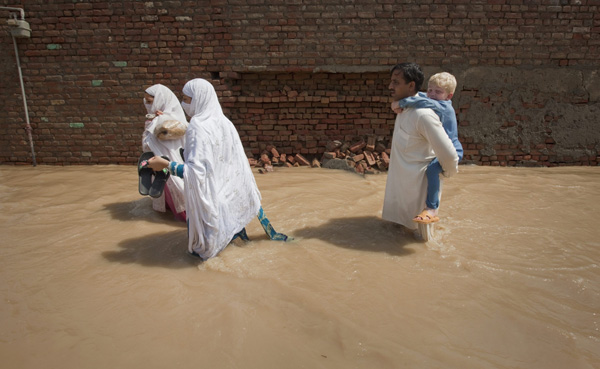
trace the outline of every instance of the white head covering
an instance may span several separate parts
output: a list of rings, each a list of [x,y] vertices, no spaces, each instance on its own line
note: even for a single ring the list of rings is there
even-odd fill
[[[158,110],[162,111],[163,115],[156,116],[151,122],[146,125],[142,140],[142,147],[143,151],[152,151],[155,155],[168,157],[172,161],[183,162],[179,149],[185,146],[185,137],[173,140],[159,140],[154,133],[155,128],[165,121],[174,119],[182,123],[187,127],[188,123],[182,108],[175,94],[167,87],[161,84],[155,84],[144,91],[153,96],[154,100],[150,107],[145,103],[148,113],[153,114]],[[170,176],[167,185],[175,206],[175,210],[179,213],[185,210],[184,187],[183,179],[174,176]],[[166,211],[164,195],[157,199],[153,199],[153,207],[157,210],[162,212]]]
[[[190,105],[190,111],[193,115],[186,133],[184,181],[185,185],[186,211],[189,223],[189,250],[198,253],[204,260],[213,257],[226,247],[236,233],[240,231],[257,215],[260,208],[261,197],[242,145],[239,135],[231,121],[224,115],[213,86],[208,81],[201,79],[194,79],[186,83],[183,89],[184,94],[192,98]]]
[[[159,110],[179,121],[187,124],[186,116],[176,95],[167,87],[161,84],[155,84],[144,91],[155,98],[149,110],[145,103],[148,114],[155,114]]]

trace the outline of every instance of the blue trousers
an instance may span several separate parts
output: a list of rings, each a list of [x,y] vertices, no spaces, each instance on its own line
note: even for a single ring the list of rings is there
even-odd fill
[[[440,188],[441,186],[440,177],[439,177],[443,170],[437,158],[434,158],[428,165],[426,170],[427,184],[427,189],[426,206],[431,209],[437,209],[439,206]]]

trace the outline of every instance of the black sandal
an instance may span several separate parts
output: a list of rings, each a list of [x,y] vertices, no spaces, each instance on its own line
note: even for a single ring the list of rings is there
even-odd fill
[[[162,195],[167,181],[170,176],[170,174],[167,168],[160,171],[154,172],[154,179],[148,193],[150,197],[157,198]],[[162,156],[163,159],[170,161],[169,157]]]
[[[154,157],[154,152],[144,152],[140,157],[138,161],[139,188],[139,193],[144,196],[148,195],[152,184],[152,180],[153,170],[147,166],[148,164],[148,159]]]

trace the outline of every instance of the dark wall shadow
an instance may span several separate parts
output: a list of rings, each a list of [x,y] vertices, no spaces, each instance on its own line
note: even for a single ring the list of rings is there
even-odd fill
[[[307,239],[316,238],[343,248],[376,252],[384,252],[391,255],[399,256],[413,254],[413,250],[404,249],[405,245],[417,242],[412,235],[412,233],[405,228],[397,224],[385,221],[376,217],[367,216],[365,217],[343,218],[337,218],[331,219],[325,224],[315,227],[308,227],[293,232],[293,236]]]
[[[135,201],[105,204],[104,208],[110,212],[112,218],[120,221],[143,220],[156,223],[167,224],[187,228],[186,222],[175,220],[173,213],[169,210],[163,213],[155,211],[152,207],[152,198],[146,197]]]
[[[102,253],[102,256],[111,262],[126,264],[136,263],[144,266],[174,268],[186,268],[199,265],[202,261],[200,258],[189,255],[187,249],[188,245],[187,230],[151,234],[140,238],[125,240],[117,245],[122,249],[118,251],[107,251]]]

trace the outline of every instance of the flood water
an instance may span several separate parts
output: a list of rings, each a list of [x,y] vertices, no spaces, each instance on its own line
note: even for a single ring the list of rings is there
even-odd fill
[[[136,166],[34,167],[4,167],[0,167],[0,355],[2,368],[496,368],[599,368],[600,360],[600,227],[594,216],[600,205],[600,167],[534,168],[498,168],[462,166],[458,175],[444,182],[442,203],[435,241],[423,243],[401,227],[381,220],[386,174],[362,177],[345,171],[287,167],[256,178],[263,197],[263,208],[276,229],[295,238],[292,243],[269,241],[256,219],[247,228],[251,242],[235,241],[217,257],[206,262],[187,255],[186,225],[151,209],[151,200],[138,195]]]

